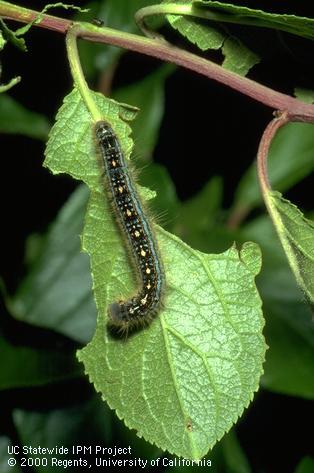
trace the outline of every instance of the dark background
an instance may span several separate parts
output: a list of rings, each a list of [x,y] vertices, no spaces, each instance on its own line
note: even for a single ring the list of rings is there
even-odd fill
[[[235,188],[244,171],[254,159],[262,132],[272,115],[270,109],[221,85],[179,68],[166,82],[166,107],[158,144],[153,158],[167,167],[176,186],[179,198],[183,200],[192,196],[214,175],[223,175],[225,188],[224,205],[227,209],[231,204]],[[24,275],[23,259],[25,239],[31,233],[44,231],[78,183],[65,176],[53,176],[42,167],[44,143],[21,136],[1,135],[2,183],[0,187],[2,210],[1,272],[9,291],[14,291]],[[292,473],[302,457],[309,453],[312,442],[311,436],[306,434],[304,424],[312,407],[311,403],[300,399],[261,391],[238,425],[240,441],[248,456],[254,471],[273,473],[281,472]],[[27,108],[47,115],[52,122],[64,96],[71,90],[71,80],[65,52],[64,39],[61,35],[34,27],[27,35],[29,53],[23,53],[9,46],[2,55],[3,82],[13,75],[22,75],[22,82],[9,93]],[[264,60],[249,73],[250,78],[292,95],[294,86],[314,88],[314,59],[312,42],[285,33],[247,28],[245,33],[248,47],[251,43]],[[135,81],[160,65],[159,61],[128,52],[123,56],[115,77],[113,86],[120,86]],[[273,2],[256,0],[253,7],[281,13],[293,13],[302,16],[311,16],[311,1]],[[302,208],[310,210],[313,203],[312,180],[308,178],[290,190],[287,196]],[[18,404],[32,404],[31,398],[20,391],[5,394],[3,401],[9,414],[10,406]],[[64,404],[64,388],[44,390],[45,406]],[[30,335],[36,341],[45,336],[48,344],[50,335],[36,328]],[[16,333],[19,324],[9,320],[8,316],[4,319],[7,331]],[[85,382],[81,382],[81,396],[88,396],[92,388]],[[42,8],[42,2],[18,2],[34,9]],[[185,43],[167,29],[169,37],[179,44]],[[13,431],[11,426],[2,422],[2,429]],[[252,7],[252,2],[232,2]],[[38,396],[32,402],[38,406]]]

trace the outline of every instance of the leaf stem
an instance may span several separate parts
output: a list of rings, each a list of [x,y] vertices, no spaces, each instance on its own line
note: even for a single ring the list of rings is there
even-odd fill
[[[212,62],[196,55],[178,48],[164,41],[157,40],[115,30],[110,28],[98,27],[89,23],[82,22],[76,36],[92,41],[117,46],[150,56],[185,67],[209,78],[215,80],[276,110],[286,110],[291,115],[298,115],[302,121],[314,122],[314,105],[304,103],[294,98],[271,89],[254,81],[231,72]],[[38,12],[0,1],[0,16],[5,18],[27,23],[38,17]],[[33,26],[37,26],[66,34],[72,23],[68,20],[44,14],[40,22]]]
[[[21,77],[20,76],[16,76],[18,77],[13,78],[6,84],[1,84],[0,82],[0,93],[2,93],[6,92],[10,89],[15,85],[21,81]]]
[[[212,62],[196,55],[160,41],[142,37],[128,33],[124,33],[108,28],[102,28],[101,34],[91,30],[95,28],[94,25],[84,24],[81,37],[87,39],[117,46],[158,58],[165,61],[179,65],[226,85],[274,109],[287,110],[292,113],[309,118],[314,122],[314,105],[306,104],[296,99],[271,89],[254,81],[231,72]]]
[[[257,157],[257,168],[259,181],[263,197],[265,198],[267,193],[271,188],[268,176],[267,167],[267,160],[271,143],[279,128],[280,128],[289,121],[287,112],[279,114],[267,125],[260,142]]]
[[[139,28],[147,37],[154,38],[160,38],[160,36],[154,31],[149,28],[146,24],[145,19],[150,16],[163,15],[171,14],[175,15],[179,15],[192,16],[192,6],[188,4],[184,5],[174,4],[160,4],[158,5],[153,5],[141,8],[136,12],[134,17],[137,24]]]
[[[268,176],[267,165],[267,160],[271,144],[278,130],[283,126],[289,122],[313,122],[313,119],[310,120],[305,117],[298,114],[292,114],[287,111],[282,112],[278,111],[275,113],[275,117],[268,125],[265,130],[261,139],[258,151],[257,158],[257,168],[259,181],[263,197],[267,206],[266,198],[267,199],[268,191],[272,190],[271,187]]]
[[[91,92],[87,84],[82,70],[78,52],[77,43],[77,36],[81,33],[80,24],[76,23],[70,27],[66,36],[66,42],[68,57],[70,65],[72,75],[75,85],[79,91],[85,103],[85,104],[94,120],[95,121],[99,121],[102,119],[102,115],[96,104],[94,100]]]
[[[259,146],[257,157],[257,172],[262,195],[266,206],[269,211],[269,193],[272,189],[269,180],[267,166],[267,162],[270,146],[278,130],[288,122],[306,122],[313,123],[313,118],[310,119],[302,115],[290,113],[286,111],[282,112],[278,111],[274,113],[275,117],[267,126],[262,136]],[[227,227],[231,229],[237,228],[245,218],[250,211],[251,207],[242,202],[235,206],[228,219],[227,223]]]

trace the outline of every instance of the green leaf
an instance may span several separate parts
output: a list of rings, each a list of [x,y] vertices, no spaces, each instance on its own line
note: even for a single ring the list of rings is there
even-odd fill
[[[47,138],[50,126],[48,120],[42,115],[28,110],[8,95],[1,94],[0,97],[0,132],[7,133],[22,134],[29,137],[41,140],[46,140]]]
[[[43,18],[44,14],[49,10],[55,8],[61,8],[66,10],[70,9],[71,10],[76,10],[82,13],[85,13],[89,10],[70,4],[66,4],[62,2],[58,2],[51,4],[47,4],[41,11],[32,21],[18,29],[14,33],[16,37],[21,36],[26,34],[34,24],[36,24],[40,23]]]
[[[304,457],[297,467],[297,468],[295,471],[295,473],[313,473],[314,469],[314,458],[310,457]]]
[[[21,81],[21,77],[20,76],[16,76],[18,77],[13,78],[6,84],[4,84],[0,85],[0,94],[4,93],[11,89],[11,88],[17,84]],[[1,110],[0,112],[1,114]]]
[[[151,0],[132,0],[132,2],[125,2],[125,0],[104,0],[96,2],[91,3],[98,7],[98,11],[97,14],[99,18],[105,21],[106,25],[113,28],[122,30],[130,33],[138,31],[137,27],[134,20],[134,15],[137,10],[143,7],[147,6],[151,4]]]
[[[176,222],[174,229],[175,233],[191,246],[205,252],[219,252],[223,251],[231,245],[235,239],[235,235],[230,231],[221,225],[222,217],[223,219],[222,206],[223,184],[221,177],[215,176],[207,182],[200,192],[182,204]]]
[[[4,35],[7,39],[9,41],[16,47],[22,51],[27,53],[27,48],[25,40],[21,36],[25,35],[31,28],[34,24],[38,24],[42,19],[45,12],[52,8],[59,7],[64,9],[68,9],[77,10],[81,12],[86,12],[87,10],[77,6],[73,5],[68,5],[61,2],[56,2],[58,3],[50,4],[46,5],[38,15],[30,22],[25,25],[14,31],[7,27],[7,26],[0,17],[0,27],[3,31]]]
[[[302,295],[290,269],[284,252],[269,218],[263,216],[251,222],[241,230],[243,240],[251,239],[261,246],[263,257],[263,270],[258,278],[258,288],[261,294],[266,321],[265,332],[265,337],[270,348],[267,352],[264,373],[261,380],[263,387],[275,392],[310,399],[314,399],[314,379],[312,375],[314,368],[314,329],[312,321],[312,313],[308,304],[302,301]]]
[[[13,414],[14,424],[18,434],[21,444],[35,448],[39,447],[52,449],[59,448],[69,449],[67,453],[60,453],[56,451],[52,454],[48,456],[48,466],[36,466],[36,473],[55,473],[59,468],[52,464],[51,458],[55,458],[69,462],[75,460],[79,462],[82,457],[88,458],[94,462],[96,445],[112,445],[112,416],[108,408],[100,401],[99,397],[94,396],[89,400],[83,403],[77,403],[73,406],[41,411],[14,409]],[[45,458],[48,454],[37,454],[29,454],[28,457],[35,458]],[[84,451],[76,450],[80,446],[92,447],[88,450]],[[83,469],[83,465],[80,469],[78,462],[76,470]],[[71,467],[70,462],[67,467]],[[67,469],[63,464],[63,469]]]
[[[171,472],[186,473],[196,473],[200,471],[200,467],[205,468],[212,473],[250,473],[251,471],[248,463],[237,439],[234,428],[232,428],[214,448],[210,452],[206,457],[201,460],[201,463],[193,461],[186,462],[184,459],[166,455],[163,459],[162,465],[167,467],[165,471],[171,473]]]
[[[219,29],[219,27],[214,27],[204,21],[200,22],[199,18],[202,18],[202,14],[198,15],[198,11],[193,9],[194,2],[190,0],[164,0],[162,3],[176,5],[190,5],[191,9],[188,16],[166,14],[167,19],[172,26],[191,42],[204,51],[210,49],[222,49],[222,52],[225,57],[222,66],[238,74],[245,76],[254,65],[259,62],[259,57],[248,49],[241,41],[231,36],[224,30]]]
[[[39,326],[53,329],[78,341],[85,343],[90,340],[95,329],[96,317],[96,311],[91,289],[91,283],[89,259],[85,254],[80,253],[80,236],[83,226],[83,215],[86,209],[89,192],[85,186],[80,186],[73,194],[61,211],[47,236],[46,241],[41,243],[41,251],[30,271],[13,298],[6,303],[12,315],[25,322]]]
[[[57,115],[57,121],[51,130],[46,151],[46,157],[44,165],[50,169],[53,174],[64,173],[68,173],[75,179],[83,180],[89,186],[102,192],[102,188],[100,178],[100,168],[97,160],[95,157],[95,149],[93,131],[93,123],[84,103],[82,102],[78,92],[75,88],[64,100],[64,102]],[[105,100],[101,94],[93,93],[94,98],[103,115],[115,128],[117,134],[124,144],[127,158],[129,157],[133,147],[132,141],[128,136],[131,131],[129,125],[121,120],[120,116],[125,114],[126,111],[129,114],[128,119],[135,118],[137,112],[123,106],[120,107],[118,103],[113,100]],[[70,133],[66,131],[70,126],[74,128]]]
[[[245,76],[249,71],[255,64],[259,63],[260,60],[258,56],[247,48],[244,44],[234,37],[230,37],[226,39],[223,45],[222,51],[225,57],[225,59],[222,64],[223,67],[240,75]]]
[[[3,36],[1,29],[0,31],[0,49],[1,51],[4,47],[6,43],[7,42]],[[0,67],[0,73],[1,71],[1,65]]]
[[[148,329],[133,337],[126,343],[111,339],[106,331],[105,320],[100,319],[94,339],[79,355],[79,359],[84,362],[86,370],[98,391],[102,392],[104,398],[130,428],[135,428],[141,436],[163,449],[184,457],[198,459],[205,455],[237,419],[252,398],[253,392],[257,389],[265,347],[261,334],[262,322],[258,313],[258,298],[253,288],[252,274],[246,264],[240,261],[236,250],[232,249],[221,255],[205,255],[192,250],[177,239],[159,230],[160,247],[170,262],[165,268],[170,288],[165,300],[165,309]],[[256,247],[249,245],[243,249],[243,258],[256,265]],[[156,396],[155,386],[159,379],[163,380],[162,395]],[[113,300],[113,282],[108,295]],[[103,313],[104,295],[103,302],[97,302]],[[113,275],[120,270],[112,268]],[[195,276],[188,280],[188,273]],[[119,277],[121,288],[124,281]]]
[[[34,234],[29,235],[26,241],[25,247],[24,262],[26,267],[29,268],[36,262],[36,260],[40,258],[44,247],[46,243],[46,235],[36,233],[32,233]]]
[[[223,183],[221,177],[214,176],[207,182],[200,192],[182,204],[180,214],[178,220],[186,225],[186,230],[190,229],[193,232],[195,228],[208,230],[213,223],[214,218],[221,208],[223,191]]]
[[[280,193],[276,191],[269,191],[266,196],[267,200],[267,206],[292,270],[298,283],[311,303],[314,304],[314,223],[306,219],[296,206],[282,197]]]
[[[27,49],[25,41],[23,38],[19,38],[17,32],[12,31],[11,29],[7,27],[7,26],[1,18],[0,19],[0,27],[2,30],[6,39],[16,47],[22,51],[26,53]]]
[[[199,47],[203,51],[210,49],[216,50],[222,47],[226,36],[223,32],[218,30],[218,29],[197,21],[196,19],[190,17],[186,17],[179,15],[167,15],[167,19],[172,27],[178,31],[192,43]],[[168,1],[164,1],[164,3],[171,3]]]
[[[166,228],[172,228],[174,222],[178,216],[180,203],[176,194],[176,189],[167,169],[163,166],[157,163],[151,163],[150,165],[143,168],[139,174],[139,181],[143,186],[148,187],[157,192],[157,196],[149,203],[149,211],[159,222],[161,221]]]
[[[214,191],[211,195],[210,188],[216,188],[209,183],[207,196],[206,186],[200,194],[183,205],[183,210],[180,214],[176,227],[176,231],[184,235],[184,239],[205,251],[221,251],[221,247],[225,247],[232,238],[240,242],[250,240],[257,242],[261,246],[263,257],[263,269],[257,280],[258,286],[262,299],[266,320],[265,335],[267,342],[270,347],[266,355],[265,372],[261,379],[262,384],[266,389],[276,392],[310,399],[314,399],[314,379],[312,375],[314,368],[314,331],[311,311],[308,305],[302,301],[302,295],[297,286],[284,254],[269,218],[264,217],[253,221],[237,232],[231,232],[221,226],[214,208],[206,213],[206,204],[218,200]]]
[[[210,12],[214,16],[211,18],[218,22],[230,22],[239,24],[263,27],[284,31],[310,39],[314,39],[314,19],[292,15],[270,13],[260,10],[256,10],[243,6],[239,6],[221,2],[208,0],[194,0],[192,2],[193,6],[205,11],[208,13],[208,18],[210,18]]]
[[[90,339],[95,329],[96,313],[91,291],[89,260],[85,255],[80,253],[80,241],[78,237],[82,231],[84,218],[88,197],[88,192],[86,188],[79,188],[65,205],[51,229],[45,241],[41,241],[38,247],[38,236],[32,235],[27,244],[27,263],[36,262],[23,282],[12,301],[8,302],[12,314],[17,318],[26,322],[44,327],[51,328],[76,340],[87,343]],[[157,216],[167,208],[167,220],[177,213],[177,203],[174,186],[165,170],[161,166],[155,165],[149,169],[145,168],[141,173],[141,183],[154,182],[154,188],[162,191],[150,206]],[[125,101],[128,97],[127,92],[131,95],[135,104],[135,95],[144,108],[141,112],[141,129],[137,128],[140,142],[141,135],[151,137],[157,134],[157,125],[160,119],[161,108],[156,99],[161,97],[160,84],[169,70],[162,68],[144,81],[144,86],[147,82],[154,88],[156,98],[155,102],[158,113],[154,113],[155,121],[146,103],[145,93],[142,97],[136,86],[127,88],[120,95]],[[133,109],[129,112],[132,118],[134,114]]]
[[[122,423],[118,417],[114,415],[114,412],[106,405],[112,416],[113,430],[113,440],[112,444],[117,442],[121,445],[132,448],[131,449],[133,459],[139,457],[146,460],[150,460],[162,456],[162,451],[157,447],[144,440],[144,439],[137,436],[135,431],[127,428],[124,423]],[[134,465],[128,465],[133,467]]]
[[[9,438],[5,436],[0,436],[0,469],[1,473],[21,473],[21,469],[18,464],[11,466],[8,462],[10,458],[14,457],[13,455],[8,453],[8,449],[13,447],[12,446],[12,445]]]
[[[260,302],[253,279],[260,267],[260,254],[255,244],[245,244],[239,254],[234,247],[220,255],[206,255],[191,249],[177,238],[156,226],[156,231],[164,264],[168,287],[162,311],[149,327],[126,340],[116,340],[107,330],[107,304],[121,296],[128,296],[134,287],[134,279],[127,254],[104,190],[96,157],[91,118],[75,89],[65,100],[50,135],[45,162],[54,173],[65,172],[89,184],[91,194],[83,237],[83,248],[90,253],[98,319],[96,333],[91,343],[78,355],[96,388],[128,426],[137,430],[138,434],[161,448],[185,457],[199,459],[214,445],[239,417],[257,389],[265,351],[265,344],[261,333],[263,325]],[[114,128],[128,160],[132,148],[129,126],[120,119],[122,108],[115,102],[94,94],[94,98],[104,117]],[[159,396],[155,388],[159,379],[163,379],[163,393]]]
[[[295,87],[294,92],[295,96],[300,100],[306,103],[313,104],[314,102],[314,90],[307,89],[299,87]]]
[[[15,85],[20,82],[21,78],[22,77],[16,76],[18,77],[13,78],[6,84],[1,84],[0,82],[0,94],[1,94],[8,91],[9,90]],[[3,34],[0,28],[0,50],[1,52],[7,42]],[[0,26],[4,31],[6,35],[10,30],[8,30],[8,29],[2,20],[1,18],[0,21]],[[0,63],[0,79],[1,77],[2,69],[1,62]],[[1,107],[0,108],[0,120],[1,118]],[[1,105],[1,101],[0,104]]]
[[[251,469],[249,465],[248,461],[241,447],[235,432],[235,429],[232,429],[224,438],[222,441],[222,447],[226,468],[227,473],[251,473]]]
[[[2,365],[0,375],[0,390],[32,386],[37,386],[80,376],[82,375],[82,371],[74,356],[74,352],[68,352],[44,349],[35,349],[28,346],[18,345],[13,345],[7,341],[4,337],[0,337],[0,358],[6,361]]]
[[[312,124],[290,123],[278,131],[272,143],[267,162],[270,179],[273,187],[282,192],[287,190],[313,171],[314,167],[314,136]],[[256,166],[254,162],[243,177],[237,190],[235,205],[239,207],[245,206],[250,209],[262,203],[262,198],[256,173]]]
[[[69,449],[68,453],[59,454],[56,452],[50,456],[67,461],[79,460],[83,456],[88,459],[93,465],[96,457],[108,458],[107,454],[96,450],[96,446],[113,448],[113,453],[115,445],[126,448],[128,453],[123,455],[123,459],[133,460],[134,458],[149,459],[155,458],[159,453],[156,448],[136,437],[134,433],[121,424],[110,409],[102,402],[99,396],[95,394],[88,400],[70,407],[65,407],[42,412],[38,411],[15,409],[13,413],[14,424],[23,445],[46,448],[63,447]],[[48,463],[48,466],[36,468],[36,473],[55,472],[57,468]],[[79,450],[79,446],[87,447],[85,451]],[[117,454],[114,458],[122,458],[121,454]],[[36,457],[41,456],[36,454],[31,456]],[[74,451],[71,446],[75,446]]]
[[[266,321],[265,337],[270,348],[266,355],[265,371],[261,381],[262,386],[270,390],[275,392],[293,396],[298,396],[307,399],[314,399],[314,383],[313,379],[314,357],[313,329],[311,321],[312,315],[309,309],[301,300],[301,294],[299,294],[299,300],[271,299],[270,300],[264,299],[263,305]],[[298,322],[291,321],[292,317],[298,318]],[[304,334],[305,329],[309,330],[309,334]],[[279,287],[275,285],[284,297]],[[273,279],[274,285],[277,282]],[[262,288],[260,293],[263,295]]]

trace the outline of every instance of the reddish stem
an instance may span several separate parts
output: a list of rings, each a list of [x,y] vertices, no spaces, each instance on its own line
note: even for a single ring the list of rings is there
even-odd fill
[[[287,110],[283,112],[275,112],[276,116],[268,125],[265,130],[261,139],[258,151],[257,158],[257,164],[258,176],[263,196],[265,191],[266,192],[272,189],[269,181],[267,169],[267,160],[269,152],[270,147],[273,139],[279,129],[280,128],[289,122],[313,122],[313,119],[308,119],[302,115],[294,114],[289,113]]]
[[[82,39],[118,46],[182,66],[226,85],[276,110],[288,111],[291,116],[298,116],[300,121],[314,122],[314,105],[306,104],[294,98],[273,90],[254,81],[231,72],[212,62],[204,59],[196,55],[173,46],[169,43],[107,28],[97,28],[92,25],[82,23],[78,34]],[[0,7],[0,16],[26,23],[38,18],[37,12],[1,2]],[[45,14],[39,23],[34,25],[65,34],[71,25],[71,21]]]
[[[279,129],[280,128],[290,121],[299,121],[297,120],[291,120],[291,118],[287,112],[278,113],[276,117],[269,123],[265,130],[261,139],[258,151],[257,158],[257,164],[258,176],[263,197],[265,193],[271,189],[267,169],[267,160],[269,152],[270,147],[273,139]]]

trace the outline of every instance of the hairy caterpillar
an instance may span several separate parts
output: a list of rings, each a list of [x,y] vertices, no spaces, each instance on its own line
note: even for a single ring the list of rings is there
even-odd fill
[[[112,325],[126,330],[130,328],[149,323],[160,307],[164,284],[163,270],[156,242],[152,232],[151,227],[142,207],[141,201],[130,176],[127,164],[119,142],[112,128],[105,122],[101,121],[96,123],[96,136],[105,170],[105,175],[109,196],[121,230],[131,252],[140,287],[136,295],[127,300],[112,303],[109,307],[109,320]]]

